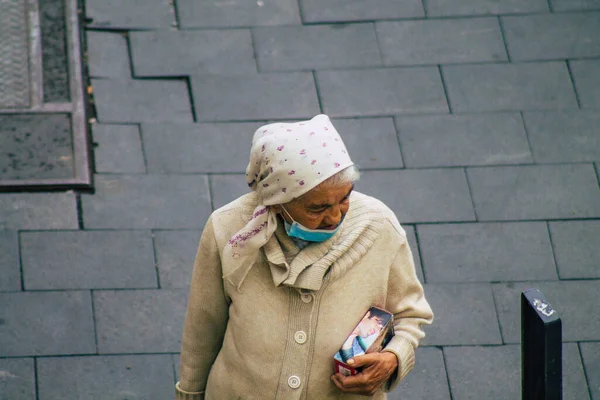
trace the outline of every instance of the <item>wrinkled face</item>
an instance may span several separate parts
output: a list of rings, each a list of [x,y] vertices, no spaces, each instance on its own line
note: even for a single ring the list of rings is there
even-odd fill
[[[351,183],[341,186],[334,186],[325,182],[309,191],[304,195],[284,205],[285,209],[288,213],[283,212],[281,206],[274,206],[275,211],[281,214],[284,219],[289,223],[294,222],[288,217],[291,216],[295,221],[309,229],[323,229],[330,230],[335,229],[349,209],[349,197],[354,187]]]
[[[383,328],[383,322],[380,318],[373,316],[375,317],[368,318],[362,321],[359,326],[360,327],[360,331],[359,335],[364,338],[365,338],[378,332]]]

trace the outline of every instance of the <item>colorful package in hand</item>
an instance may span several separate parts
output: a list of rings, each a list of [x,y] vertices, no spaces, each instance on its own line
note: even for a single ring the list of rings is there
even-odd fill
[[[334,355],[335,372],[347,376],[356,375],[360,370],[347,364],[348,360],[355,356],[381,351],[394,335],[393,324],[393,315],[385,310],[372,306],[368,310],[350,334],[338,352]]]

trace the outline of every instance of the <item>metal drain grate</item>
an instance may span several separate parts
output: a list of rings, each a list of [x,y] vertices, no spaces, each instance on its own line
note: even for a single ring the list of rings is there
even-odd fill
[[[0,191],[91,189],[91,174],[81,61],[79,13],[76,0],[0,0]]]
[[[26,2],[18,0],[0,0],[0,108],[29,107],[29,81],[28,42]]]
[[[68,114],[16,114],[12,115],[0,115],[0,135],[2,143],[0,147],[0,179],[8,180],[39,179],[60,179],[66,177],[73,177],[73,157],[70,118]]]

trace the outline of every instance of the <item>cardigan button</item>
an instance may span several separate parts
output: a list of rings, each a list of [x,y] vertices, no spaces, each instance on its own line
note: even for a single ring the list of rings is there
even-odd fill
[[[310,303],[312,300],[312,295],[307,293],[303,293],[302,295],[301,293],[301,300],[305,303]]]
[[[297,331],[294,336],[295,341],[299,344],[303,344],[306,342],[307,338],[307,336],[305,332],[303,331]]]
[[[296,389],[300,386],[301,382],[299,377],[295,375],[293,375],[288,378],[288,384],[292,389]]]

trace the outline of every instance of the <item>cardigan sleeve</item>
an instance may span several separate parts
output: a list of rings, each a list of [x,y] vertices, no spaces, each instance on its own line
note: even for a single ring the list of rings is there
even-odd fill
[[[180,379],[176,386],[176,400],[200,400],[204,398],[203,394],[211,367],[221,348],[228,319],[228,310],[230,300],[224,291],[221,268],[220,256],[215,238],[211,216],[208,221],[202,234],[194,264],[183,331],[180,364]]]
[[[423,288],[417,277],[414,264],[413,255],[405,238],[392,264],[388,284],[388,291],[386,301],[386,309],[394,314],[394,331],[395,335],[383,351],[393,352],[398,357],[398,369],[386,385],[385,390],[390,391],[394,389],[403,378],[413,369],[415,361],[414,351],[425,334],[421,328],[422,324],[431,324],[433,320],[433,313],[424,295]]]

